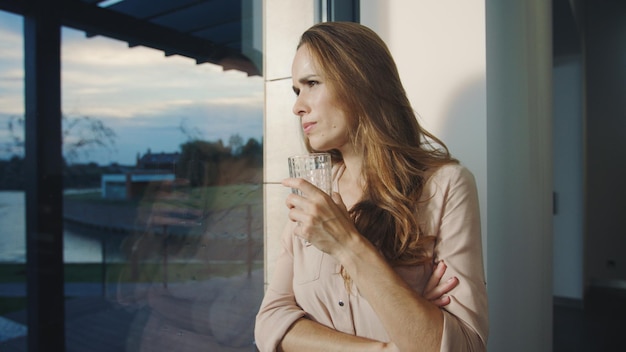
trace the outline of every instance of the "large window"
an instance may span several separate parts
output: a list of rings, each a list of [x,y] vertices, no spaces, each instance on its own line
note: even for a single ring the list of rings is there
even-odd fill
[[[1,346],[6,342],[13,339],[24,339],[27,332],[25,317],[27,307],[26,296],[26,283],[25,265],[26,257],[24,173],[23,167],[24,155],[23,145],[24,137],[22,122],[24,114],[23,84],[22,17],[0,11],[0,350],[5,350]]]
[[[93,37],[75,29],[63,28],[61,52],[63,163],[63,253],[66,350],[74,351],[252,351],[254,319],[263,294],[263,245],[262,173],[263,78],[211,63],[199,63],[190,58],[140,46],[129,48],[129,43],[101,36]],[[21,17],[0,12],[0,78],[0,124],[0,166],[17,170],[14,178],[3,170],[0,191],[0,350],[24,350],[27,342],[26,262],[24,214],[24,185],[20,183],[24,154],[23,146],[24,128]],[[18,181],[14,188],[6,186]]]

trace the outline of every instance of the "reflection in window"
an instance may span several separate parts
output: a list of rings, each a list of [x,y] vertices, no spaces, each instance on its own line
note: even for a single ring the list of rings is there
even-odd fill
[[[262,79],[208,64],[196,65],[193,60],[175,56],[165,58],[162,52],[140,47],[129,49],[124,43],[102,38],[86,39],[81,32],[63,30],[63,72],[64,152],[67,164],[65,180],[65,229],[66,292],[77,289],[67,307],[82,306],[93,313],[80,319],[81,324],[72,324],[72,316],[68,316],[67,345],[85,342],[103,345],[109,350],[152,351],[237,351],[252,350],[254,317],[263,294],[262,265],[263,254],[262,215]],[[93,334],[101,326],[109,335]],[[104,315],[110,320],[108,325],[101,322]],[[80,292],[79,287],[87,287],[89,292]]]
[[[23,48],[22,18],[5,12],[0,11],[0,351],[9,350],[3,347],[5,343],[11,340],[24,340],[27,332],[26,323],[26,290],[25,283],[26,241],[24,179],[23,126],[24,104],[23,93],[24,87],[22,46]]]
[[[66,340],[70,350],[129,351],[249,351],[253,349],[253,323],[263,292],[262,128],[263,78],[208,64],[197,65],[193,60],[177,56],[165,57],[162,52],[142,47],[129,48],[125,43],[101,37],[87,38],[83,32],[63,28],[62,67],[62,95],[64,174],[64,247],[66,310]],[[3,282],[22,282],[16,293],[17,301],[0,293],[0,350],[24,350],[26,325],[24,275],[24,226],[14,229],[24,217],[23,185],[15,191],[0,190],[0,277]],[[0,144],[17,148],[14,154],[0,154],[0,166],[7,167],[23,160],[23,150],[15,141],[23,137],[23,86],[9,89],[9,80],[2,79],[0,101],[9,101],[22,110],[4,111],[7,104],[0,105]],[[11,50],[3,50],[12,36],[21,37],[21,17],[11,29],[2,12],[0,20],[0,69],[3,79],[16,70],[21,85],[21,40]],[[7,232],[16,237],[17,252],[6,250]],[[20,54],[8,69],[5,53]],[[13,121],[14,133],[6,129],[9,117]],[[10,336],[7,330],[16,328],[17,333]]]

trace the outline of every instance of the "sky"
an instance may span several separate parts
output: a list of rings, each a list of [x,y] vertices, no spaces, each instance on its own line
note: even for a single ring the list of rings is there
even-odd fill
[[[103,37],[87,38],[83,32],[64,27],[62,31],[62,114],[69,119],[87,117],[101,121],[116,134],[115,142],[110,150],[103,148],[86,150],[75,162],[95,162],[104,165],[114,162],[122,164],[133,164],[138,153],[176,152],[189,137],[182,130],[193,131],[193,135],[209,141],[223,140],[226,145],[231,135],[238,134],[246,141],[251,137],[261,141],[263,130],[263,77],[250,77],[239,71],[223,71],[221,66],[205,63],[198,66],[194,60],[179,56],[165,56],[163,52],[143,47],[128,48],[127,43]],[[0,160],[12,157],[5,147],[12,140],[7,126],[9,119],[24,116],[23,81],[24,77],[23,62],[22,18],[0,10]]]

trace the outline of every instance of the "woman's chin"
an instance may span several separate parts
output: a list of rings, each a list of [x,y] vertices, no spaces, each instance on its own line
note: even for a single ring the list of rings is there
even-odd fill
[[[324,141],[320,141],[315,139],[310,139],[309,137],[308,143],[311,148],[316,151],[321,152],[329,151],[329,150],[333,149],[329,144]]]

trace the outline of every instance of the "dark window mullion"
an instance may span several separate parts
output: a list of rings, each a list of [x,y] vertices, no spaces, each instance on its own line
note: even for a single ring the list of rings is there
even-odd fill
[[[65,323],[64,300],[62,194],[62,145],[61,128],[60,21],[55,8],[57,2],[42,0],[33,0],[30,7],[33,11],[24,16],[25,102],[26,223],[27,269],[28,325],[28,351],[65,351]]]

